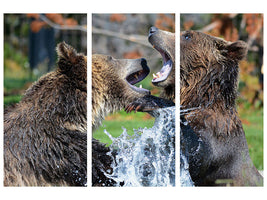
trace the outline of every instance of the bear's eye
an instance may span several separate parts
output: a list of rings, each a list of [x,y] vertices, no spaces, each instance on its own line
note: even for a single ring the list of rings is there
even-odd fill
[[[191,38],[191,34],[187,32],[187,33],[184,34],[183,37],[185,40],[190,40]]]
[[[110,61],[114,58],[112,56],[108,56],[107,59],[108,60]]]

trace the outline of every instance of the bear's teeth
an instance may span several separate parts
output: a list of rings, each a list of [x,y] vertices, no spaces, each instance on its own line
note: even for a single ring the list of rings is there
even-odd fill
[[[153,74],[153,79],[156,79],[161,77],[161,72],[157,72],[155,76],[155,74]]]
[[[133,76],[137,79],[138,79],[138,75],[136,74]]]
[[[142,85],[140,84],[139,88],[142,88]]]

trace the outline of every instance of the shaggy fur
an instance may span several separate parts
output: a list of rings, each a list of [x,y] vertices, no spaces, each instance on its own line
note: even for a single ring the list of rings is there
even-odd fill
[[[149,93],[148,90],[137,88],[128,82],[138,82],[149,73],[149,69],[146,64],[146,60],[142,58],[129,60],[125,59],[115,59],[110,56],[100,55],[92,55],[92,120],[93,130],[95,130],[101,123],[104,118],[110,113],[121,110],[130,102]],[[105,175],[106,172],[112,173],[111,163],[113,162],[113,158],[106,154],[110,149],[93,138],[92,143],[92,186],[113,186],[116,182]]]
[[[77,53],[75,49],[63,42],[57,46],[58,60],[58,68],[54,71],[42,77],[27,90],[22,99],[14,108],[10,108],[4,115],[4,186],[46,186],[50,185],[54,186],[58,185],[81,186],[85,185],[87,181],[86,175],[87,159],[87,92],[86,88],[87,82],[87,58],[82,54]]]
[[[180,41],[180,48],[181,52],[180,57],[180,100],[182,108],[186,110],[189,109],[183,116],[199,139],[199,147],[197,155],[193,152],[189,156],[189,169],[192,179],[196,185],[223,185],[228,184],[241,186],[248,185],[262,185],[263,181],[261,176],[251,161],[245,136],[240,119],[239,120],[235,105],[235,100],[237,96],[238,78],[239,68],[237,63],[247,55],[247,47],[246,43],[239,41],[233,43],[198,32],[191,31],[181,32]],[[190,144],[180,144],[184,146]]]
[[[113,169],[111,166],[112,162],[113,163],[114,158],[106,153],[110,152],[110,148],[106,147],[106,145],[101,143],[97,140],[93,138],[92,141],[92,186],[105,186],[105,187],[109,186],[113,186],[117,183],[112,179],[107,177],[106,174],[111,174],[113,173]]]
[[[110,113],[121,110],[128,104],[132,101],[149,93],[149,91],[138,92],[130,87],[128,82],[126,81],[126,77],[137,70],[142,70],[145,66],[149,72],[145,59],[115,59],[110,56],[100,55],[93,55],[92,58],[92,118],[93,130],[97,128],[100,125],[102,120]]]

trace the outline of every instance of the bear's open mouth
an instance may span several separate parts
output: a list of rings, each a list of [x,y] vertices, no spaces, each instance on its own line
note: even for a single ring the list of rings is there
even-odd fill
[[[137,87],[133,84],[135,84],[142,81],[149,73],[150,72],[148,67],[147,67],[142,70],[135,72],[127,76],[126,79],[127,83],[129,84],[132,89],[140,93],[146,93],[150,94],[150,91],[144,88],[143,89],[141,84],[139,87]]]
[[[172,69],[173,63],[171,59],[171,58],[167,52],[162,49],[158,48],[154,46],[155,49],[161,54],[163,61],[163,66],[160,71],[155,74],[153,74],[153,78],[152,83],[162,82],[163,81],[167,79]]]

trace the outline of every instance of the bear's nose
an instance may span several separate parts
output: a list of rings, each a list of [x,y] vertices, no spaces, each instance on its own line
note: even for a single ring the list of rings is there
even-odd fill
[[[150,36],[154,33],[158,31],[158,28],[154,27],[151,27],[149,31],[149,36]]]
[[[146,66],[147,64],[147,63],[146,59],[142,58],[141,59],[141,64],[142,66]]]

